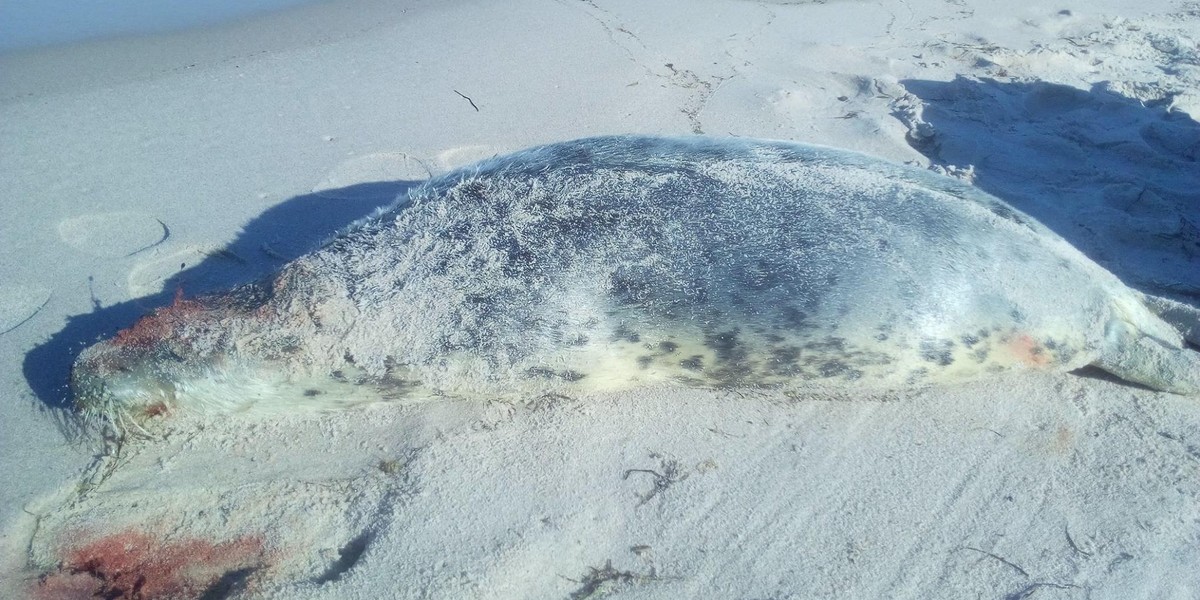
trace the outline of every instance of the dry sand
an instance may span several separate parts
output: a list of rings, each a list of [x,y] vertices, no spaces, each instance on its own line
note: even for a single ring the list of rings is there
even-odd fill
[[[6,382],[0,431],[0,597],[84,598],[103,584],[119,588],[138,572],[146,597],[271,598],[964,598],[1196,598],[1200,589],[1200,400],[1152,392],[1085,373],[1053,377],[1031,374],[881,397],[789,398],[755,394],[677,392],[504,403],[449,402],[377,407],[329,415],[169,422],[151,439],[118,446],[68,430],[66,368],[81,345],[113,332],[176,293],[202,293],[269,272],[419,180],[476,159],[538,143],[606,133],[698,133],[783,138],[855,149],[966,178],[1036,217],[1137,288],[1197,303],[1200,291],[1200,87],[1200,4],[1174,0],[1029,3],[924,0],[864,2],[445,0],[438,2],[332,2],[187,33],[105,41],[0,56],[0,241],[0,373]]]

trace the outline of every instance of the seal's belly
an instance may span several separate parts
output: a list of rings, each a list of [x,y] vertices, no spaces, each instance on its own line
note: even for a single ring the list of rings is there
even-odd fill
[[[1032,329],[1012,319],[980,315],[969,325],[932,335],[893,321],[882,320],[873,325],[849,319],[824,321],[819,327],[810,320],[727,318],[715,322],[686,318],[668,320],[627,309],[613,312],[593,328],[548,341],[543,352],[508,362],[470,352],[455,353],[427,365],[409,365],[404,376],[449,394],[590,393],[646,387],[678,386],[712,388],[786,388],[818,383],[855,388],[890,388],[974,378],[1010,369],[1072,369],[1089,362],[1084,336],[1064,328]],[[531,329],[525,336],[543,335]]]

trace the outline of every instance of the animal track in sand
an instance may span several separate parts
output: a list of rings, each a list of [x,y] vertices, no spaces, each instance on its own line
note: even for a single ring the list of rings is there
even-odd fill
[[[0,336],[15,329],[30,319],[40,311],[50,299],[51,291],[47,288],[41,286],[0,284]]]
[[[170,231],[166,224],[150,214],[131,211],[117,211],[85,214],[63,219],[57,224],[57,231],[61,240],[68,245],[87,254],[104,258],[119,258],[132,255],[157,245],[169,237]]]

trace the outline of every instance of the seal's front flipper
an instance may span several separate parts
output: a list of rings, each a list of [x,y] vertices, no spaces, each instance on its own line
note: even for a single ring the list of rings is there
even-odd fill
[[[1115,319],[1106,328],[1105,341],[1100,355],[1094,364],[1100,368],[1128,381],[1139,383],[1155,389],[1184,395],[1200,397],[1200,353],[1147,335],[1123,320]]]

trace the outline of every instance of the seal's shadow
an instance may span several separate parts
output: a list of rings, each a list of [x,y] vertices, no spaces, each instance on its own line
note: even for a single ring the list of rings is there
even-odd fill
[[[1130,285],[1150,293],[1200,303],[1200,125],[1189,114],[1170,107],[1170,97],[1156,103],[1127,98],[1100,83],[1087,90],[1042,82],[1008,82],[960,77],[950,82],[906,80],[900,84],[918,100],[911,105],[900,104],[895,116],[910,127],[909,143],[937,165],[948,168],[974,166],[974,184],[1033,216]]]
[[[70,368],[78,354],[88,345],[113,335],[153,309],[170,303],[178,290],[189,296],[217,291],[265,277],[286,263],[315,248],[338,231],[378,209],[393,203],[397,197],[421,182],[409,181],[366,183],[294,197],[271,208],[247,224],[232,243],[195,264],[181,264],[178,271],[164,280],[162,290],[155,294],[108,306],[96,305],[92,312],[69,317],[66,327],[26,353],[23,365],[24,376],[38,399],[50,408],[67,408],[71,404],[68,384]]]

